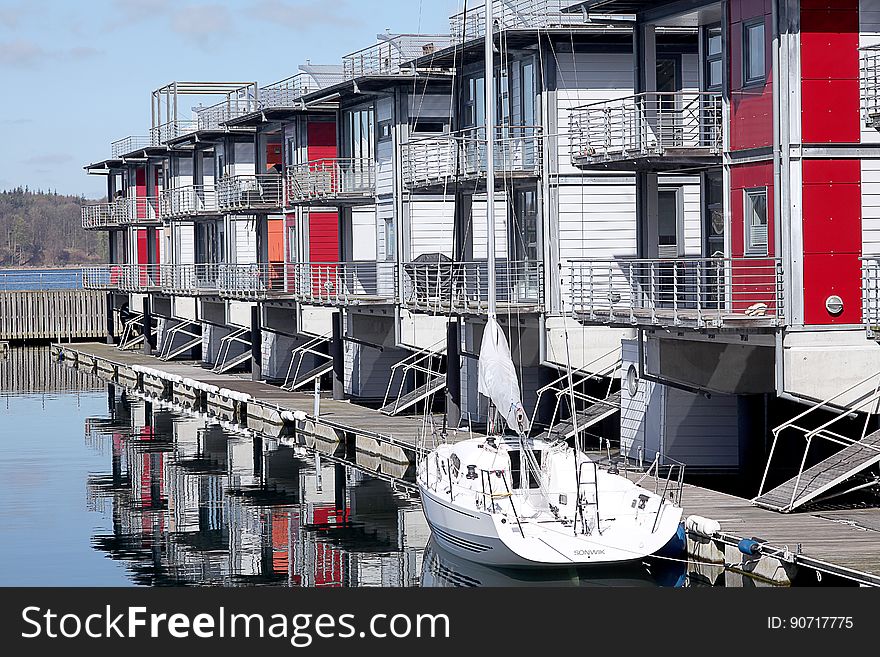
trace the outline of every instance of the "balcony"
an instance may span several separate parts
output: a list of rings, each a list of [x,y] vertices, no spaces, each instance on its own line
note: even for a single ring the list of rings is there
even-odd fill
[[[472,185],[474,180],[485,180],[488,161],[485,128],[473,128],[454,133],[413,140],[402,146],[402,174],[404,186],[408,189],[438,187],[444,187],[459,182],[467,182]],[[502,126],[497,129],[494,151],[495,170],[501,184],[513,177],[536,177],[541,175],[543,147],[542,129],[537,126]]]
[[[155,226],[161,223],[158,212],[158,199],[154,197],[139,197],[141,198],[118,199],[110,203],[93,204],[81,207],[82,228],[89,230],[102,230],[132,226]]]
[[[493,0],[493,18],[498,30],[526,30],[547,29],[552,27],[567,28],[587,25],[582,12],[563,12],[564,9],[581,3],[574,0]],[[453,41],[458,42],[485,37],[485,7],[481,5],[468,9],[467,13],[461,12],[450,18],[450,29]]]
[[[172,219],[193,218],[201,216],[217,216],[220,212],[217,193],[214,185],[189,185],[181,187],[168,189],[162,191],[159,198],[159,214],[162,219]]]
[[[111,264],[87,267],[82,268],[82,281],[84,289],[115,290],[132,293],[146,293],[160,290],[161,268],[165,265],[153,264]]]
[[[380,42],[343,57],[343,79],[348,80],[369,76],[391,76],[409,73],[414,71],[405,65],[417,59],[451,46],[453,42],[448,35],[428,35],[405,34],[401,35],[382,35]]]
[[[236,93],[232,93],[224,100],[211,106],[195,109],[196,121],[195,130],[204,131],[220,131],[225,130],[225,122],[253,112],[257,110],[257,104],[254,87],[245,87]]]
[[[280,212],[283,207],[283,177],[279,174],[262,174],[260,175],[241,175],[222,178],[217,185],[217,195],[218,207],[224,213]]]
[[[431,314],[485,315],[489,308],[489,267],[487,261],[465,262],[454,262],[445,258],[437,258],[436,254],[430,258],[403,264],[403,306],[409,310]],[[496,300],[498,312],[539,313],[543,310],[543,268],[541,263],[530,261],[497,261],[496,266]]]
[[[880,130],[880,44],[864,48],[861,50],[860,67],[860,80],[861,102],[865,125]]]
[[[186,120],[174,120],[162,123],[152,128],[150,136],[151,141],[156,145],[165,144],[170,141],[177,138],[198,131],[198,121],[194,119]]]
[[[164,264],[160,266],[160,288],[163,293],[181,296],[218,296],[221,288],[224,270],[228,265],[216,263],[200,263],[198,264]]]
[[[785,324],[782,264],[778,258],[681,258],[666,259],[573,260],[569,264],[568,286],[571,312],[581,323],[631,327],[687,327],[697,329],[774,329]]]
[[[573,165],[584,169],[669,170],[720,165],[723,146],[723,117],[721,96],[716,93],[667,93],[651,92],[588,105],[571,110],[569,127],[570,149]]]
[[[289,299],[310,305],[331,306],[350,306],[395,303],[397,289],[396,262],[337,262],[333,263],[274,263],[221,265],[220,296],[242,300]]]
[[[150,136],[129,136],[111,143],[111,157],[118,158],[131,153],[157,145]]]
[[[258,109],[280,108],[298,107],[301,97],[319,89],[310,82],[310,77],[301,73],[259,89]]]
[[[342,159],[322,159],[288,167],[286,178],[286,201],[288,206],[299,204],[363,204],[373,202],[375,195],[375,161],[368,159],[346,158]]]

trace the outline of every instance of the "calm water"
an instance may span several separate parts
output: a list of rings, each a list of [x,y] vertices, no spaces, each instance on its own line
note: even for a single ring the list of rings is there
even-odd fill
[[[110,390],[94,379],[70,380],[75,371],[53,364],[21,386],[13,373],[24,368],[0,361],[4,393],[0,398],[0,585],[123,585],[442,586],[516,585],[643,586],[699,584],[703,579],[679,564],[659,563],[611,569],[548,573],[506,572],[477,566],[440,551],[432,542],[418,500],[389,483],[301,448],[228,432],[208,418],[192,418]],[[67,387],[69,391],[39,391]]]
[[[82,287],[81,269],[0,269],[0,291],[29,290],[77,289]]]

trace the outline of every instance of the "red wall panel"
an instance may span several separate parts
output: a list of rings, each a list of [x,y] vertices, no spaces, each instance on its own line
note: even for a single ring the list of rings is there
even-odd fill
[[[311,211],[309,217],[309,262],[339,262],[339,247],[338,216],[337,212],[317,212]]]
[[[336,124],[333,122],[323,122],[313,121],[308,123],[307,130],[307,156],[309,161],[328,158],[333,158],[337,157],[336,133]]]
[[[860,273],[859,258],[861,251],[861,171],[859,159],[844,160],[805,160],[803,166],[804,322],[809,325],[840,324],[854,324],[860,322]],[[838,316],[831,315],[824,306],[829,295],[839,295],[844,301],[844,311]]]
[[[739,150],[771,146],[773,144],[772,93],[773,84],[771,67],[772,23],[772,0],[730,0],[729,51],[729,75],[731,91],[731,111],[730,144],[731,150]],[[765,60],[766,80],[762,84],[743,85],[743,21],[749,21],[764,16],[765,46]]]

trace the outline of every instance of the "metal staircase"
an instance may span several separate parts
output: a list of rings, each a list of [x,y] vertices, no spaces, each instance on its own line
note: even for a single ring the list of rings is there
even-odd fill
[[[188,320],[179,320],[181,321],[169,330],[163,343],[159,358],[164,361],[168,361],[172,360],[202,344],[201,324]],[[175,346],[178,337],[182,337],[184,341]]]
[[[331,341],[328,336],[322,336],[313,339],[293,349],[290,363],[287,372],[284,383],[281,388],[292,391],[300,388],[320,377],[331,372],[333,368],[332,356],[319,349]],[[303,373],[302,366],[306,355],[313,355],[326,361]]]
[[[129,350],[137,348],[143,345],[145,336],[144,325],[144,313],[137,313],[125,322],[117,349],[122,350]],[[157,328],[151,325],[150,329],[152,338],[156,336],[158,332]]]
[[[821,401],[773,430],[773,441],[757,496],[751,500],[754,505],[785,513],[793,511],[809,502],[822,501],[860,489],[880,484],[880,478],[874,477],[843,490],[831,491],[854,477],[863,473],[874,465],[880,462],[880,431],[868,433],[868,423],[872,413],[876,414],[880,408],[880,374],[874,374],[828,399]],[[803,434],[805,441],[804,453],[796,476],[765,492],[768,473],[782,433],[788,430]],[[856,440],[831,430],[830,427],[845,417],[852,417],[857,410],[867,412],[860,439]],[[814,439],[821,439],[843,447],[837,453],[807,468],[807,462],[810,449]],[[814,429],[802,427],[802,419],[821,409],[839,414]],[[842,408],[834,402],[871,382],[874,382],[873,391],[864,393],[854,401]]]
[[[222,338],[217,360],[212,370],[215,374],[223,374],[249,361],[252,357],[251,350],[252,345],[249,330],[245,328],[238,328]],[[236,355],[230,355],[232,344],[244,345],[244,351]]]
[[[440,371],[445,351],[445,339],[427,348],[422,349],[393,365],[391,371],[382,407],[378,410],[386,415],[393,416],[410,408],[422,401],[426,401],[446,386],[446,374]],[[410,392],[404,393],[405,382],[410,371],[416,375],[423,374],[426,381]],[[391,399],[391,390],[397,374],[400,374],[396,397]]]
[[[561,439],[566,440],[578,435],[605,419],[619,413],[621,405],[621,395],[619,391],[611,392],[615,373],[622,367],[619,357],[610,365],[595,372],[589,371],[598,364],[614,356],[620,350],[616,348],[573,371],[562,375],[539,389],[532,418],[536,417],[544,395],[553,394],[556,399],[549,426],[537,437],[548,440]],[[577,389],[589,380],[601,381],[608,377],[608,385],[603,397],[595,397],[581,392]],[[565,419],[558,419],[563,401],[569,406],[569,417]]]

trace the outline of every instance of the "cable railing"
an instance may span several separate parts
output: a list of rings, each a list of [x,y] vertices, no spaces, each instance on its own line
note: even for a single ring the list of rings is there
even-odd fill
[[[880,44],[866,47],[861,50],[860,65],[860,81],[861,103],[865,125],[876,127],[880,126]]]
[[[453,133],[412,140],[402,146],[402,173],[404,185],[410,188],[445,183],[451,180],[471,179],[485,177],[488,163],[486,132],[485,127],[467,129]],[[499,176],[511,175],[534,176],[540,175],[542,162],[542,129],[538,126],[498,126],[494,146],[494,161],[496,172]]]
[[[581,12],[563,12],[563,9],[579,4],[576,0],[493,0],[493,14],[496,30],[529,29],[556,27],[569,27],[587,24]],[[457,42],[485,37],[485,6],[481,5],[453,15],[450,19],[450,29],[453,40]]]
[[[356,305],[360,303],[371,303],[394,302],[397,296],[397,263],[381,261],[321,263],[295,263],[291,265],[294,272],[293,290],[297,300],[305,304],[335,306]]]
[[[156,145],[151,137],[146,135],[140,136],[128,136],[111,143],[111,157],[117,158],[129,153]]]
[[[215,215],[219,213],[220,209],[218,205],[217,191],[214,185],[189,185],[181,187],[166,189],[161,192],[159,199],[159,211],[161,219],[183,218],[204,215]]]
[[[199,108],[193,111],[196,117],[196,130],[222,130],[225,122],[257,110],[258,105],[254,95],[255,91],[248,86],[237,92],[231,93],[225,100],[210,106]]]
[[[219,294],[223,277],[224,268],[229,266],[221,263],[197,263],[193,264],[161,264],[160,269],[160,282],[161,290],[166,293],[184,296],[196,296],[204,294]]]
[[[187,134],[193,133],[199,129],[198,122],[196,119],[178,119],[162,123],[156,126],[151,129],[150,139],[154,145],[166,144],[169,141]]]
[[[94,204],[85,205],[81,207],[81,220],[82,228],[86,230],[97,230],[115,228],[122,226],[123,213],[119,212],[119,207],[117,203],[98,203]]]
[[[767,257],[750,258],[711,258],[576,260],[569,261],[569,281],[570,307],[574,317],[583,322],[626,325],[677,325],[699,327],[745,326],[781,326],[785,323],[782,259]]]
[[[372,198],[375,194],[375,163],[372,159],[362,158],[326,158],[288,166],[286,177],[286,201],[288,205],[300,202],[314,201],[323,199],[336,200],[356,200]]]
[[[449,35],[434,35],[402,34],[382,36],[379,42],[343,57],[343,77],[347,80],[366,76],[393,75],[410,72],[404,65],[414,60],[441,50],[453,44]]]
[[[318,87],[314,85],[308,75],[300,73],[259,89],[259,96],[258,105],[260,109],[295,107],[304,95],[318,90]]]
[[[686,154],[692,156],[719,156],[723,148],[723,124],[721,95],[717,93],[697,92],[649,92],[612,100],[589,104],[571,111],[569,125],[571,155],[574,165],[659,155]]]
[[[138,197],[136,198],[118,198],[111,202],[86,205],[81,207],[82,228],[89,230],[116,228],[131,225],[154,225],[160,223],[158,197]]]
[[[489,308],[489,264],[485,261],[457,262],[437,258],[430,260],[415,261],[403,264],[403,306],[412,310],[440,314],[450,312],[469,314],[485,314]],[[496,283],[496,300],[499,309],[514,308],[520,311],[539,312],[543,303],[543,267],[541,262],[525,261],[497,260],[495,269]]]
[[[218,208],[225,212],[267,210],[280,211],[283,206],[283,177],[279,174],[260,174],[256,175],[238,175],[221,178],[216,185]]]

